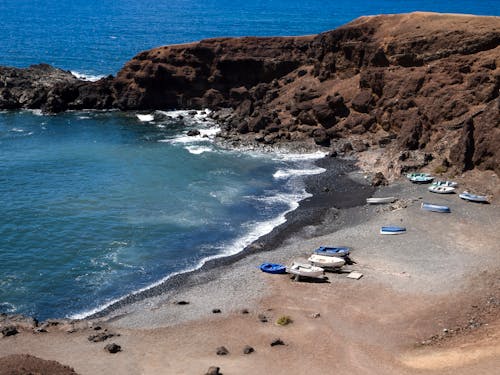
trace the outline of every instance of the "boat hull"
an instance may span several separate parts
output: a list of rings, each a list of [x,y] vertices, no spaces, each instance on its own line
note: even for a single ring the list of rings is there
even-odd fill
[[[368,204],[383,204],[392,203],[397,199],[394,197],[374,197],[370,198],[367,198],[366,200]]]
[[[432,185],[427,189],[431,192],[439,194],[449,194],[454,193],[455,189],[454,187],[442,185]]]
[[[350,251],[350,248],[346,247],[330,247],[322,246],[320,247],[313,252],[316,254],[326,256],[330,256],[341,257],[349,255]]]
[[[468,193],[466,192],[464,192],[458,195],[462,199],[473,202],[484,203],[489,203],[488,200],[487,196],[481,196]]]
[[[327,256],[315,254],[312,254],[308,259],[308,260],[312,265],[324,268],[338,268],[342,267],[345,263],[345,260],[339,257],[331,256]]]
[[[445,213],[450,213],[451,211],[449,207],[447,206],[438,205],[427,203],[422,203],[421,208],[423,210],[434,212]]]
[[[272,263],[265,263],[261,264],[260,269],[264,272],[274,274],[285,274],[286,272],[286,268],[284,265]]]
[[[392,226],[382,226],[380,230],[380,234],[389,235],[395,235],[402,234],[406,233],[406,228],[402,227]]]
[[[299,276],[313,278],[323,278],[324,274],[324,269],[320,267],[308,264],[294,262],[291,266],[287,268],[287,272]]]

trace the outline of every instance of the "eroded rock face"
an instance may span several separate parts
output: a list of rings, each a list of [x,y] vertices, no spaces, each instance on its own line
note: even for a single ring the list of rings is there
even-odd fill
[[[396,157],[403,150],[434,154],[438,158],[449,161],[456,170],[477,168],[492,169],[500,175],[499,127],[500,53],[500,22],[498,17],[483,17],[413,13],[360,18],[340,28],[314,36],[281,38],[223,38],[204,40],[197,43],[162,47],[140,53],[125,65],[115,78],[110,77],[94,83],[79,81],[69,73],[43,65],[21,70],[0,68],[0,108],[38,108],[51,112],[73,109],[94,108],[144,109],[193,108],[231,108],[232,112],[219,117],[225,124],[223,137],[266,144],[308,142],[340,150],[346,143],[366,145],[354,151],[361,152],[369,147],[384,147],[387,154]]]

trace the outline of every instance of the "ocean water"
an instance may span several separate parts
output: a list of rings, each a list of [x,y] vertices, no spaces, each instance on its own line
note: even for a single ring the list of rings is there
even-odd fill
[[[307,196],[302,176],[322,172],[312,163],[320,155],[266,155],[226,150],[215,145],[212,139],[218,127],[206,119],[206,112],[157,112],[141,116],[134,113],[106,112],[73,112],[46,117],[35,111],[0,111],[0,312],[34,315],[40,319],[69,316],[82,317],[132,292],[149,287],[176,273],[199,267],[205,260],[241,251],[246,245],[285,220],[283,215],[296,207],[299,200]],[[464,1],[398,0],[334,1],[306,1],[286,0],[250,1],[232,0],[107,1],[1,0],[0,5],[0,64],[22,67],[42,61],[92,78],[114,73],[130,58],[140,51],[160,45],[185,42],[218,36],[310,34],[332,29],[361,15],[406,12],[415,10],[500,15],[500,0]],[[199,137],[187,137],[186,132],[195,127],[203,132]]]

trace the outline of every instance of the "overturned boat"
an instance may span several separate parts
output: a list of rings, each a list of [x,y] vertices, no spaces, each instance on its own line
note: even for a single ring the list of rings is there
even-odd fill
[[[315,250],[314,253],[315,254],[326,256],[343,257],[349,255],[350,251],[350,247],[333,247],[321,246]]]
[[[312,254],[308,259],[308,260],[312,265],[324,268],[340,268],[346,263],[344,259],[340,257],[332,256],[320,255],[316,254]]]
[[[435,212],[444,213],[450,213],[451,211],[449,207],[448,206],[432,204],[430,203],[422,203],[421,205],[421,209],[423,210]]]
[[[487,196],[471,194],[466,191],[462,192],[464,193],[459,194],[459,197],[462,199],[469,201],[483,203],[489,203],[488,198]]]
[[[293,274],[300,277],[319,278],[323,278],[324,274],[324,269],[320,267],[305,263],[294,261],[291,266],[286,269],[288,273]]]
[[[406,229],[405,227],[395,226],[382,226],[380,230],[380,234],[394,235],[406,233]]]
[[[392,197],[370,197],[372,198],[367,198],[366,200],[368,204],[382,204],[393,203],[398,198]]]

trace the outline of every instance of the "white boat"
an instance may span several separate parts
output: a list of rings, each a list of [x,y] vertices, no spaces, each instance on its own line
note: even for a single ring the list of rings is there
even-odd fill
[[[314,266],[316,266],[326,268],[338,268],[342,267],[345,263],[344,259],[339,257],[320,255],[316,254],[312,254],[308,259],[309,262]]]
[[[410,173],[405,176],[412,182],[415,183],[430,183],[434,178],[434,177],[427,173]]]
[[[322,278],[324,275],[324,269],[320,267],[309,264],[294,261],[290,267],[287,267],[287,272],[294,275],[306,277],[317,278]]]
[[[458,183],[453,181],[436,181],[431,184],[434,186],[440,186],[457,187],[458,185]]]
[[[367,198],[366,200],[368,204],[381,204],[392,203],[398,199],[394,197],[370,197],[372,198]]]
[[[472,194],[466,191],[462,192],[464,193],[459,194],[459,197],[462,199],[469,201],[483,203],[489,203],[488,201],[488,197],[486,196],[484,196]]]
[[[455,187],[444,185],[435,185],[433,184],[427,188],[431,192],[441,194],[447,194],[454,193],[455,189]]]

